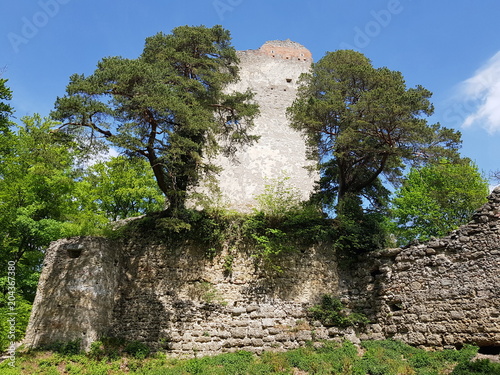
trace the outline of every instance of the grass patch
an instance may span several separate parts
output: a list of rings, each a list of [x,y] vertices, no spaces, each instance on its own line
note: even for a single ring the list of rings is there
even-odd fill
[[[17,357],[16,368],[10,368],[6,362],[0,363],[0,373],[8,375],[13,374],[27,374],[52,375],[61,374],[104,375],[127,374],[154,375],[187,375],[191,374],[220,375],[287,374],[291,375],[302,374],[381,375],[472,375],[476,374],[491,375],[500,374],[500,365],[484,360],[469,362],[477,351],[478,347],[466,346],[460,350],[426,351],[392,340],[362,342],[361,349],[348,342],[339,343],[331,342],[309,344],[298,349],[285,352],[266,352],[259,356],[243,351],[215,356],[181,360],[167,357],[159,352],[142,359],[143,347],[134,342],[129,354],[123,353],[119,356],[107,356],[91,354],[64,354],[46,351],[19,352]]]

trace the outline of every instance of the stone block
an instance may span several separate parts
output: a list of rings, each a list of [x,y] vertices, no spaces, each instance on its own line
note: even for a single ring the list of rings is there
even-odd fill
[[[246,328],[234,328],[230,330],[231,336],[233,338],[245,338],[247,334],[247,332]]]
[[[262,327],[265,328],[272,327],[276,324],[274,319],[273,319],[265,318],[267,319],[262,319]]]
[[[301,330],[303,331],[298,331],[295,336],[296,340],[301,341],[308,341],[312,340],[312,336],[311,331],[305,330]]]

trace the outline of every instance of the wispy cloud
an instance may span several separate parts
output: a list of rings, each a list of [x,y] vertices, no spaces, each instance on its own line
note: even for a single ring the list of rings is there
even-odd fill
[[[490,133],[494,133],[500,131],[500,52],[498,52],[483,65],[473,76],[462,83],[460,92],[463,99],[468,103],[467,107],[470,111],[462,123],[463,127],[478,126],[483,127]]]

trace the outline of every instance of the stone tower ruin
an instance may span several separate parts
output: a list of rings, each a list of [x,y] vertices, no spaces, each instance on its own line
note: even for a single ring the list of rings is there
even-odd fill
[[[259,105],[261,114],[254,120],[255,126],[251,133],[261,137],[254,145],[242,147],[232,159],[220,156],[213,162],[223,168],[218,177],[218,183],[223,200],[233,209],[246,213],[256,206],[255,197],[263,192],[264,186],[277,177],[288,177],[288,187],[298,190],[303,200],[307,200],[312,192],[319,175],[306,169],[313,164],[306,158],[306,143],[300,132],[291,129],[285,111],[293,102],[297,94],[298,80],[301,74],[309,71],[312,61],[311,52],[302,45],[290,40],[281,41],[277,40],[267,42],[257,50],[238,51],[240,62],[240,81],[230,86],[227,91],[245,91],[249,89],[255,93],[254,99]]]
[[[436,348],[461,347],[467,343],[474,343],[487,351],[498,351],[500,342],[500,187],[492,192],[487,203],[475,213],[470,222],[443,238],[399,248],[365,254],[352,263],[338,257],[328,241],[309,245],[301,245],[278,260],[283,273],[274,276],[257,267],[250,246],[242,241],[236,247],[228,246],[210,257],[204,245],[189,241],[173,242],[156,232],[146,232],[131,238],[79,237],[54,241],[47,250],[24,343],[28,348],[78,340],[87,351],[93,342],[103,337],[115,337],[139,341],[156,350],[163,350],[172,356],[189,357],[241,350],[259,353],[269,350],[286,350],[296,348],[314,340],[365,339],[398,339],[410,344]],[[220,157],[216,161],[223,169],[219,176],[220,189],[232,208],[245,212],[255,206],[255,196],[263,191],[266,180],[284,174],[290,177],[288,181],[307,199],[318,176],[307,172],[306,144],[300,134],[290,129],[285,110],[295,99],[299,74],[308,71],[312,60],[310,51],[290,40],[267,42],[260,49],[240,52],[242,80],[230,88],[238,91],[253,90],[261,112],[255,123],[254,133],[261,136],[259,142],[239,150],[234,161]],[[311,322],[309,310],[325,294],[338,296],[350,309],[364,313],[371,322],[363,329],[323,326],[319,321]]]

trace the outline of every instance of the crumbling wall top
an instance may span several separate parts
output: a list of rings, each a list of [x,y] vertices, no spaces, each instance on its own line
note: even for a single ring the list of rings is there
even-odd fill
[[[244,53],[251,54],[261,55],[266,55],[273,58],[278,58],[287,60],[291,60],[307,62],[312,62],[312,54],[307,48],[300,44],[289,39],[285,40],[278,40],[268,41],[262,45],[259,49],[255,50],[250,50],[244,51]]]

